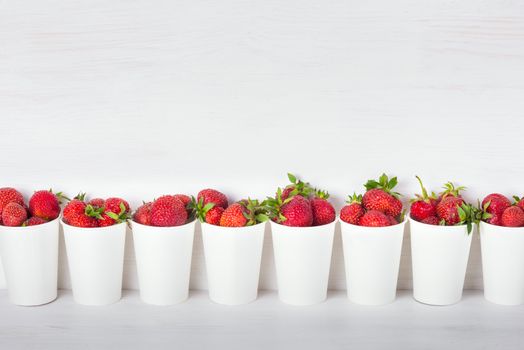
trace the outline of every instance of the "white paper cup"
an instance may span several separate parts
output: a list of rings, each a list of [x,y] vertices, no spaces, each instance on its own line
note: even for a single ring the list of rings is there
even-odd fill
[[[394,301],[396,293],[405,221],[396,225],[384,227],[368,227],[353,225],[340,220],[344,255],[348,299],[355,303],[365,305],[382,305]]]
[[[260,223],[256,225],[243,227],[223,227],[202,223],[202,234],[206,267],[207,272],[209,295],[210,299],[216,303],[228,305],[239,305],[251,302],[257,298],[260,269],[265,227],[265,223]]]
[[[484,295],[487,300],[494,303],[504,305],[519,305],[524,303],[524,227],[503,227],[481,222],[480,227],[482,262],[484,289]]]
[[[304,227],[291,227],[271,222],[279,298],[282,302],[293,305],[311,305],[319,303],[326,299],[335,228],[336,222],[320,226]]]
[[[63,227],[73,295],[75,302],[85,305],[107,305],[118,301],[121,297],[125,240],[127,223],[126,222],[106,227],[84,228],[71,226],[61,221]]]
[[[459,302],[462,296],[463,288],[471,243],[473,233],[468,234],[466,225],[450,226],[430,225],[418,222],[410,218],[411,249],[412,253],[413,283],[414,298],[419,302],[432,305],[449,305]]]
[[[156,305],[171,305],[179,303],[187,299],[188,294],[195,225],[195,220],[184,225],[171,227],[159,227],[143,225],[135,222],[131,222],[133,235],[141,300],[146,303]]]
[[[30,306],[46,304],[56,299],[57,293],[58,255],[59,233],[59,218],[44,224],[24,227],[12,227],[0,226],[0,253],[4,269],[9,298],[14,305]]]

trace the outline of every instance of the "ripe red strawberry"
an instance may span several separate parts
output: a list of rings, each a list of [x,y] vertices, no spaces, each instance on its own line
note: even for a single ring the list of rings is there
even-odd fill
[[[362,199],[362,195],[358,195],[354,192],[353,196],[349,196],[349,199],[345,202],[349,203],[341,209],[340,214],[340,219],[345,222],[354,225],[358,225],[360,218],[364,215],[365,211],[361,203]]]
[[[436,207],[438,203],[435,193],[432,193],[430,197],[420,178],[417,175],[416,177],[421,187],[422,195],[417,194],[411,202],[410,213],[411,218],[417,221],[421,221],[429,217],[436,216]]]
[[[390,223],[390,225],[395,225],[399,223],[395,218],[395,217],[388,215],[387,216]]]
[[[223,212],[220,219],[220,226],[231,227],[241,227],[246,226],[248,220],[246,217],[244,207],[241,203],[233,203],[227,208]]]
[[[107,214],[105,213],[103,213],[98,215],[100,215],[100,217],[96,219],[98,219],[98,224],[100,227],[104,227],[111,226],[117,223],[117,220],[116,220],[112,218]]]
[[[369,210],[360,218],[359,223],[360,226],[375,227],[381,227],[390,226],[391,222],[387,215],[379,211],[375,210]]]
[[[397,198],[400,194],[392,191],[398,182],[396,177],[389,179],[386,174],[382,174],[379,179],[379,181],[374,180],[370,180],[364,185],[367,191],[364,195],[362,199],[363,206],[368,210],[377,210],[391,216],[396,217],[400,215],[402,211],[402,203]]]
[[[501,216],[505,209],[511,206],[510,200],[503,195],[498,193],[492,193],[485,197],[482,202],[482,209],[487,213],[491,214],[493,219],[494,216]],[[488,219],[488,223],[489,221],[491,219]]]
[[[427,217],[420,221],[423,223],[431,225],[439,225],[440,220],[439,219],[437,216],[431,216]]]
[[[21,205],[15,202],[10,202],[3,208],[2,215],[2,222],[4,226],[20,226],[24,223],[27,218],[27,212],[25,208]]]
[[[37,217],[35,216],[28,219],[24,222],[22,226],[31,226],[43,224],[49,222],[39,217]]]
[[[113,197],[105,200],[102,213],[95,213],[95,217],[98,219],[100,227],[104,227],[113,225],[117,223],[121,223],[127,220],[130,209],[128,202],[120,198]],[[90,209],[88,205],[88,210]]]
[[[502,226],[502,222],[501,220],[502,214],[498,215],[493,215],[489,218],[485,219],[486,222],[493,225]]]
[[[336,219],[336,213],[334,207],[327,200],[330,194],[324,191],[316,190],[315,197],[310,200],[310,203],[313,216],[313,226],[318,226],[328,224],[332,222]]]
[[[355,225],[358,225],[359,220],[361,217],[365,212],[364,208],[358,203],[354,203],[347,205],[342,208],[340,214],[340,219],[345,222],[348,223]]]
[[[444,219],[447,225],[452,226],[450,225],[455,225],[461,222],[461,220],[458,208],[464,204],[464,200],[460,197],[457,197],[453,195],[447,195],[449,196],[444,196],[437,206],[436,210],[438,215],[439,219]]]
[[[122,212],[125,213],[129,213],[130,209],[128,202],[120,198],[113,197],[105,200],[105,204],[104,205],[106,214],[108,212],[112,212],[116,214],[118,214]]]
[[[302,227],[311,226],[313,222],[313,215],[310,204],[309,200],[301,196],[293,196],[290,201],[282,206],[280,210],[280,213],[283,225],[297,227]]]
[[[104,207],[105,203],[105,200],[101,198],[93,198],[87,202],[87,205],[90,205],[96,208],[100,208]]]
[[[226,196],[222,193],[216,190],[212,189],[205,189],[201,191],[200,191],[197,196],[197,200],[198,202],[203,201],[203,205],[207,205],[209,203],[214,203],[216,207],[217,206],[221,207],[225,209],[228,205],[228,200]]]
[[[86,203],[81,200],[77,199],[73,199],[64,207],[63,214],[63,219],[67,224],[67,220],[72,217],[78,215],[83,215],[85,212],[86,207]]]
[[[24,199],[22,194],[15,189],[10,187],[6,187],[4,188],[0,188],[0,217],[2,214],[2,212],[5,206],[9,203],[14,202],[20,205],[24,205]]]
[[[172,196],[182,201],[185,206],[186,206],[190,203],[191,199],[190,196],[183,194],[176,194]]]
[[[384,213],[388,210],[390,203],[391,197],[388,193],[381,189],[371,189],[364,194],[362,202],[364,207],[368,210],[376,210]]]
[[[64,216],[64,222],[69,225],[77,227],[88,228],[98,227],[99,226],[98,221],[95,217],[92,217],[85,214],[76,214],[78,215],[73,215],[67,218],[67,220]]]
[[[394,218],[399,216],[402,212],[402,210],[403,206],[401,201],[397,198],[395,196],[391,196],[389,204],[389,207],[387,208],[385,213],[390,216],[394,217]]]
[[[225,209],[221,207],[216,207],[216,206],[208,210],[205,214],[205,222],[212,225],[216,225],[219,226],[220,224],[221,217]]]
[[[511,227],[519,227],[524,226],[524,212],[520,207],[516,206],[509,206],[511,207],[506,208],[503,213],[501,219],[502,226]]]
[[[145,203],[136,210],[133,217],[134,221],[141,224],[146,225],[151,225],[151,210],[152,204],[152,202]]]
[[[182,201],[170,195],[166,195],[161,197],[160,197],[153,202],[151,209],[151,225],[154,226],[168,227],[169,226],[177,226],[182,225],[186,223],[188,217],[186,209]]]
[[[60,205],[58,197],[50,191],[44,190],[36,191],[31,197],[29,201],[29,211],[32,216],[39,217],[46,220],[54,220],[59,216],[60,212]]]
[[[519,207],[523,210],[524,210],[524,197],[520,198],[517,196],[513,196],[513,197],[515,200],[515,205]]]

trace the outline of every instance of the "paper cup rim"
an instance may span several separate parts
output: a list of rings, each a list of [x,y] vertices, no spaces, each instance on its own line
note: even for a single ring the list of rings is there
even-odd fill
[[[60,221],[63,227],[66,227],[75,229],[88,231],[90,230],[105,231],[109,231],[113,228],[118,227],[123,225],[127,225],[127,221],[120,223],[108,226],[102,227],[79,227],[70,225],[64,222],[62,217]]]
[[[374,230],[378,229],[385,230],[393,230],[393,228],[398,228],[401,226],[405,226],[407,219],[405,219],[401,222],[394,225],[377,227],[373,227],[356,225],[343,221],[339,216],[337,219],[338,221],[342,226],[353,227],[365,230]]]
[[[185,224],[174,226],[161,226],[145,225],[137,222],[133,219],[129,220],[132,228],[135,224],[139,227],[154,228],[159,230],[163,230],[168,231],[166,230],[171,230],[174,228],[181,228],[196,224],[197,219],[196,218],[192,220],[192,221],[184,223]]]
[[[420,225],[422,227],[434,228],[438,228],[450,231],[452,230],[467,229],[467,224],[455,225],[434,225],[423,223],[419,221],[415,220],[414,220],[410,215],[409,220],[411,226],[411,223],[415,223],[415,227],[416,225]]]
[[[499,231],[512,231],[512,233],[518,233],[518,231],[521,231],[524,235],[524,226],[516,227],[512,227],[496,225],[491,224],[484,221],[482,221],[478,224],[481,226],[485,226],[490,229],[492,230]]]
[[[309,231],[317,230],[321,228],[327,228],[330,226],[335,226],[337,222],[337,221],[336,217],[335,220],[330,223],[322,225],[314,226],[288,226],[280,224],[270,220],[271,226],[281,227],[281,228],[293,230],[300,229],[300,230]]]
[[[250,228],[259,227],[264,225],[268,222],[262,222],[254,225],[237,227],[230,227],[215,225],[210,224],[208,223],[202,222],[200,223],[202,227],[210,227],[214,229],[221,230],[225,230],[223,231],[230,230],[240,230]]]
[[[13,231],[21,231],[36,230],[36,228],[42,228],[46,226],[48,226],[55,223],[55,222],[59,220],[61,221],[61,216],[58,217],[50,221],[46,222],[42,224],[29,226],[8,226],[0,225],[0,230]]]

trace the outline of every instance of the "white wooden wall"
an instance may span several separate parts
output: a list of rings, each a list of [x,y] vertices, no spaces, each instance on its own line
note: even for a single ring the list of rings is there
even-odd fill
[[[221,189],[233,199],[271,194],[277,185],[285,184],[285,173],[291,171],[330,191],[338,208],[347,194],[361,189],[362,182],[385,171],[400,177],[399,191],[408,195],[418,190],[413,175],[418,174],[433,188],[450,179],[469,187],[468,198],[474,200],[492,191],[522,195],[524,106],[524,2],[516,0],[280,1],[176,1],[0,0],[0,186],[16,186],[29,195],[32,190],[51,187],[73,195],[81,189],[97,196],[123,195],[135,206],[160,194],[177,192],[194,193],[207,186]],[[206,288],[200,238],[195,241],[192,288]],[[345,288],[339,236],[336,240],[330,287]],[[481,288],[479,248],[475,238],[466,288]],[[261,287],[275,288],[270,240],[266,240]],[[137,288],[131,240],[127,243],[125,287]],[[406,241],[399,286],[410,288],[409,247]],[[61,273],[61,287],[69,287],[65,269]]]

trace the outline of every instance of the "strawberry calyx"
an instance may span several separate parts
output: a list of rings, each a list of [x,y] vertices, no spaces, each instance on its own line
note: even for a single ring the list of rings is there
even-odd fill
[[[207,222],[205,220],[206,215],[215,205],[215,203],[211,203],[211,202],[204,205],[204,199],[202,196],[201,198],[197,200],[194,196],[192,196],[190,201],[187,206],[187,208],[191,210],[193,215],[201,222],[203,223]]]
[[[362,196],[361,194],[357,195],[354,191],[354,193],[353,195],[349,195],[347,200],[346,203],[351,204],[355,203],[360,204],[362,203]]]
[[[86,196],[86,193],[84,192],[80,192],[72,199],[81,200],[79,201],[84,201]],[[71,201],[70,199],[69,201]]]
[[[247,220],[246,226],[250,226],[263,222],[270,220],[266,212],[266,206],[262,203],[255,199],[254,200],[248,197],[248,199],[242,200],[238,202],[243,208],[243,214]]]
[[[493,215],[487,211],[491,203],[491,201],[487,201],[483,207],[479,199],[477,204],[475,219],[478,221],[485,221],[493,217]]]
[[[444,192],[443,190],[440,194],[441,195],[443,199],[444,198],[451,195],[457,197],[461,196],[460,195],[460,191],[462,191],[466,190],[466,187],[462,186],[455,187],[455,185],[450,181],[443,185]]]
[[[393,177],[390,179],[384,172],[379,178],[379,180],[377,181],[373,179],[368,180],[364,186],[368,192],[370,189],[381,189],[387,193],[397,198],[401,196],[401,194],[397,192],[392,191],[395,186],[397,185],[398,181],[397,177]]]
[[[297,195],[301,195],[307,198],[311,195],[311,193],[315,191],[310,185],[309,183],[306,183],[300,180],[294,175],[290,173],[288,173],[288,178],[291,184],[285,187],[288,188],[293,188],[289,195],[291,197]]]
[[[112,219],[119,223],[127,221],[129,217],[128,214],[127,209],[124,204],[121,201],[119,207],[120,211],[118,214],[111,211],[105,211],[104,213]]]
[[[314,194],[316,198],[324,199],[328,199],[330,196],[329,192],[327,191],[322,190],[318,189],[314,189]]]
[[[416,193],[414,198],[410,200],[410,203],[418,202],[419,201],[423,201],[427,203],[431,203],[431,200],[436,200],[437,196],[435,192],[431,192],[431,195],[428,195],[428,191],[427,190],[424,186],[421,179],[417,174],[416,176],[415,176],[419,183],[421,188],[422,195]]]
[[[90,204],[87,204],[85,208],[85,215],[98,219],[102,219],[103,218],[102,215],[104,213],[104,209],[103,207],[97,208],[99,207],[95,207]]]
[[[472,232],[473,224],[478,224],[479,222],[478,215],[479,217],[479,211],[475,207],[471,205],[466,203],[462,203],[461,206],[457,205],[457,213],[458,211],[460,221],[454,225],[456,226],[461,225],[467,224],[467,231],[469,235]]]
[[[278,223],[283,223],[281,222],[288,220],[281,212],[282,207],[293,199],[294,195],[291,195],[287,198],[283,200],[282,197],[282,190],[279,186],[275,197],[268,197],[263,203],[265,207],[266,212],[268,216]]]

